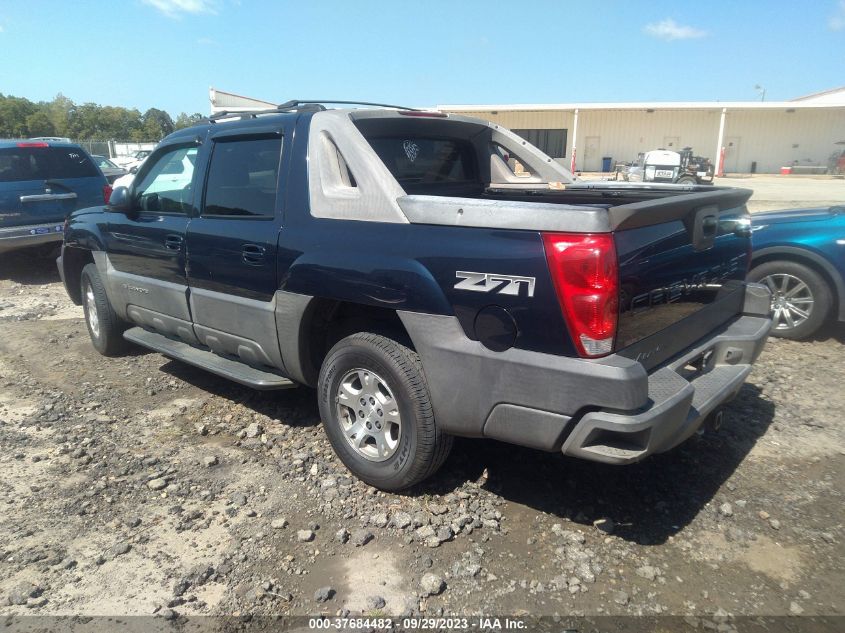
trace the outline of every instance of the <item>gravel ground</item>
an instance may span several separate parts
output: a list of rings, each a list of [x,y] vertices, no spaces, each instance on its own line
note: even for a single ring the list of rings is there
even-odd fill
[[[52,262],[21,254],[0,256],[0,540],[0,614],[156,614],[165,619],[196,614],[509,614],[841,615],[845,609],[845,528],[843,519],[845,328],[837,326],[809,343],[771,340],[719,433],[695,437],[672,452],[621,469],[486,441],[459,440],[443,470],[430,481],[405,495],[385,494],[353,480],[334,456],[320,424],[313,391],[304,388],[278,393],[254,392],[143,350],[119,359],[103,359],[91,347],[81,313],[65,296]]]

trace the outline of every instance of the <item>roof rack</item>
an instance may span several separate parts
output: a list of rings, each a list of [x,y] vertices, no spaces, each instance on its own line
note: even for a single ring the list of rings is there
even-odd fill
[[[314,105],[323,106],[323,104],[342,105],[358,105],[379,107],[403,110],[415,110],[417,109],[404,106],[372,102],[337,100],[291,100],[280,105],[279,108],[295,108],[302,105]]]
[[[379,107],[410,111],[417,111],[417,109],[403,106],[370,102],[335,100],[289,100],[273,108],[253,111],[232,111],[224,110],[208,117],[207,122],[214,123],[220,119],[232,117],[249,118],[254,118],[260,115],[296,111],[323,111],[327,109],[324,104],[341,105],[358,105]]]

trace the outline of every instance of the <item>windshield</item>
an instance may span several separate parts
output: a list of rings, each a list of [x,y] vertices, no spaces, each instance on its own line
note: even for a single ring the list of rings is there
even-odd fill
[[[108,159],[104,157],[100,156],[92,156],[96,163],[100,169],[114,169],[118,167]]]

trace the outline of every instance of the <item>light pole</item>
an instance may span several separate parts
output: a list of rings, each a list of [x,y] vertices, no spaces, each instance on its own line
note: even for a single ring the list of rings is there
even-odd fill
[[[754,86],[754,88],[758,93],[761,97],[760,101],[765,101],[766,93],[766,88],[758,84]]]

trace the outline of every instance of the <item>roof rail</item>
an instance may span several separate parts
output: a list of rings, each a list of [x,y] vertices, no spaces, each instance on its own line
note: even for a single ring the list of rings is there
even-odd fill
[[[323,111],[327,109],[324,104],[343,105],[358,105],[379,107],[410,111],[417,111],[417,109],[403,106],[370,102],[321,100],[290,100],[272,108],[263,110],[249,111],[232,111],[224,110],[208,117],[206,121],[213,123],[221,119],[233,117],[248,118],[254,118],[260,115],[296,111]]]
[[[379,107],[404,110],[414,111],[418,109],[405,106],[372,102],[340,100],[290,100],[277,107],[282,108],[294,108],[301,105],[321,105],[325,104],[340,105],[358,105]]]

